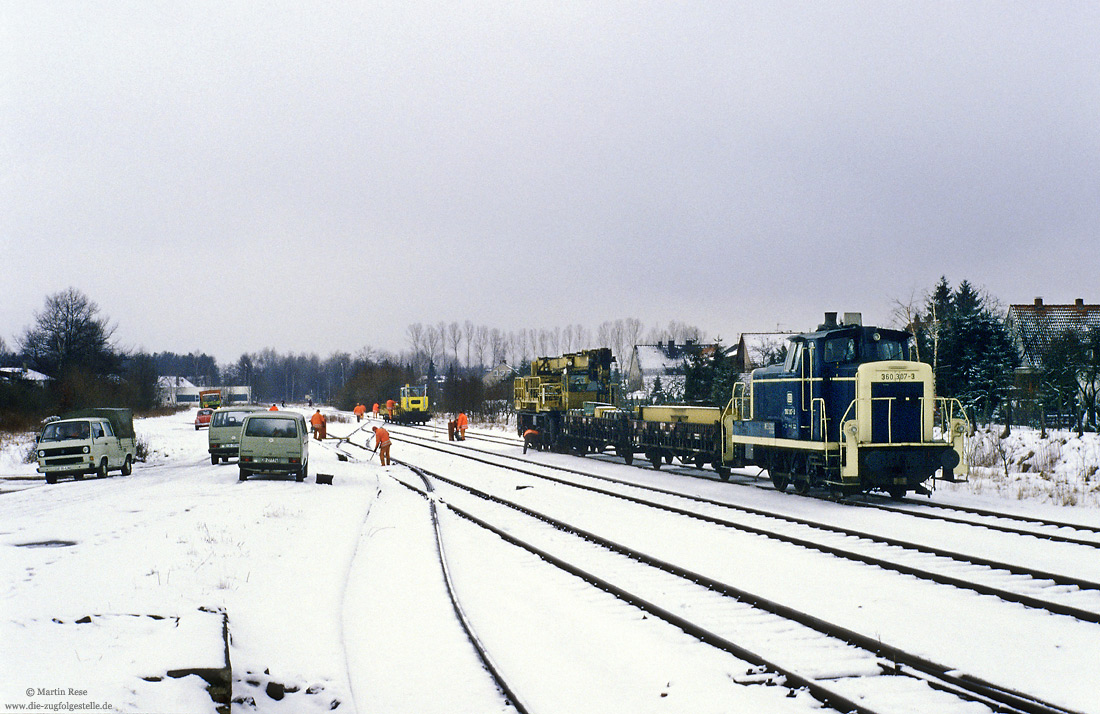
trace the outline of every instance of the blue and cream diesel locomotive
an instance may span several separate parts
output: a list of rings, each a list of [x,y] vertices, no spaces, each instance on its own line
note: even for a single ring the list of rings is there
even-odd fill
[[[814,332],[792,337],[784,364],[756,369],[748,382],[737,383],[732,400],[722,414],[722,465],[728,468],[753,464],[767,469],[776,489],[783,490],[791,483],[800,491],[819,485],[845,494],[879,489],[899,498],[909,491],[927,492],[923,483],[940,471],[944,479],[953,480],[968,473],[963,444],[970,427],[958,400],[935,397],[931,366],[911,359],[909,333],[862,325],[859,313],[850,313],[839,323],[835,313],[826,313],[825,322]]]
[[[801,492],[817,486],[845,495],[879,489],[899,498],[911,491],[927,493],[924,483],[938,473],[949,481],[967,474],[964,445],[970,427],[958,400],[935,397],[931,366],[911,358],[911,338],[908,332],[863,326],[859,313],[847,313],[840,323],[836,313],[829,313],[816,331],[792,337],[784,364],[755,369],[747,380],[738,382],[726,407],[649,406],[630,412],[597,403],[610,394],[610,351],[605,348],[532,363],[532,376],[516,379],[516,405],[518,429],[539,428],[552,447],[580,454],[613,450],[630,464],[635,454],[643,454],[656,468],[675,459],[701,467],[709,463],[724,480],[732,469],[754,465],[766,469],[775,487],[782,491],[792,484]]]

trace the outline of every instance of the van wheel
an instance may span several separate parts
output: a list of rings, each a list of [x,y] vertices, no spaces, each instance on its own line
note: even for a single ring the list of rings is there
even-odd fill
[[[216,465],[218,464],[220,459],[218,455],[213,455],[212,453],[211,458],[211,463],[212,465]]]
[[[57,476],[48,474],[44,477],[47,484],[57,484]]]
[[[306,475],[305,469],[299,471],[294,474],[295,481],[300,482],[304,482]]]
[[[132,457],[128,454],[125,458],[121,471],[121,476],[127,476],[131,475],[132,471]]]
[[[106,457],[100,464],[96,472],[96,478],[108,478],[108,462]]]
[[[250,473],[246,470],[242,468],[239,475],[239,481],[246,481]]]

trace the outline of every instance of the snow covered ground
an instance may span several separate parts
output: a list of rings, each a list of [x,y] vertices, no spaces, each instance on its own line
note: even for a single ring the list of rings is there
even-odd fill
[[[94,703],[129,712],[215,712],[204,678],[176,671],[216,668],[225,657],[220,618],[227,617],[235,712],[514,712],[490,680],[457,622],[439,568],[426,501],[397,483],[402,466],[380,467],[376,460],[342,461],[331,448],[312,446],[306,483],[257,477],[239,483],[235,464],[210,465],[204,432],[194,431],[192,411],[136,424],[152,455],[129,476],[45,485],[23,460],[30,438],[0,444],[0,711],[11,705],[73,706]],[[640,613],[536,562],[525,562],[448,514],[443,520],[458,587],[510,673],[540,705],[569,703],[565,711],[618,712],[806,712],[820,705],[803,693],[789,699],[783,687],[742,686],[735,681],[745,664],[723,654],[704,654],[678,630],[647,621]],[[945,598],[936,588],[893,575],[874,581],[881,592],[853,597],[867,573],[849,564],[835,569],[824,555],[802,555],[786,569],[782,546],[759,549],[743,536],[713,534],[714,550],[735,557],[707,557],[705,527],[693,537],[666,538],[651,527],[652,548],[789,600],[793,604],[856,627],[874,608],[877,632],[1008,683],[1022,682],[1038,693],[1078,711],[1100,712],[1094,694],[1100,687],[1100,628],[974,597]],[[989,471],[977,470],[970,483],[937,490],[932,501],[966,503],[1100,526],[1096,487],[1097,443],[1093,435],[1060,443],[1057,460],[1042,455],[1043,443],[1017,429],[1006,486]],[[852,515],[864,530],[892,528],[897,516],[774,494],[766,490],[684,478],[684,487],[709,495],[788,509],[824,520]],[[637,513],[615,507],[584,515],[593,504],[579,501],[572,512],[629,539],[646,535]],[[488,484],[495,478],[482,468],[397,443],[395,458],[414,458]],[[584,468],[667,484],[677,477],[586,459]],[[1037,543],[1019,557],[1071,569],[1068,549]],[[505,487],[543,508],[567,508],[562,497],[548,489]],[[953,538],[924,522],[906,527],[915,539]],[[574,463],[573,457],[533,452],[532,461]],[[355,424],[332,423],[329,434],[345,435]],[[1081,566],[1096,579],[1095,550]],[[333,486],[317,485],[316,473],[333,474]],[[974,544],[995,553],[1003,544]],[[1046,473],[1017,477],[1029,467]],[[1070,486],[1043,489],[1061,479]]]

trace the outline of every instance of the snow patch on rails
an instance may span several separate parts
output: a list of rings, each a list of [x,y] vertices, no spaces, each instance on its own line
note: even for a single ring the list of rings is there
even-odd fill
[[[434,478],[475,497],[482,509],[489,503],[499,526],[451,502],[444,503],[453,512],[502,539],[656,617],[707,644],[727,652],[749,665],[732,678],[739,684],[764,683],[809,691],[816,699],[840,711],[877,712],[895,710],[891,704],[904,701],[904,710],[947,711],[968,709],[968,702],[980,702],[997,711],[1042,712],[1070,711],[1029,696],[951,672],[945,667],[722,583],[656,559],[507,500],[410,465],[427,485]],[[440,495],[404,483],[430,500],[440,500]],[[532,544],[531,519],[535,519],[536,537],[544,541],[543,547]],[[623,588],[611,579],[632,584]],[[669,607],[656,603],[661,600],[673,602]],[[529,534],[522,538],[514,533],[527,530]],[[748,646],[769,651],[768,656]],[[596,575],[596,568],[611,575]],[[560,534],[574,536],[565,542]],[[584,560],[586,566],[572,564]]]
[[[542,465],[505,455],[482,453],[493,457],[522,461],[525,465],[553,469],[707,506],[745,514],[750,522],[737,521],[615,491],[595,487],[470,455],[468,447],[453,449],[434,444],[417,445],[568,486],[621,499],[829,554],[949,586],[972,591],[1029,607],[1075,618],[1084,622],[1100,624],[1100,584],[1079,578],[1027,568],[940,549],[740,505],[725,503],[559,467]],[[751,524],[762,519],[787,524],[777,529],[774,523],[767,528]],[[965,578],[950,573],[959,570],[960,564],[966,566]],[[1061,600],[1044,599],[1031,593],[1041,593]],[[931,565],[940,570],[927,569]]]
[[[1026,535],[1047,540],[1096,548],[1100,548],[1100,529],[1086,524],[1058,521],[951,504],[927,503],[906,499],[897,504],[854,501],[852,505],[908,515],[915,517],[982,527],[1000,532]],[[1066,530],[1096,536],[1096,539],[1082,538],[1061,533],[1055,533],[999,524],[988,519],[1030,524],[1062,531]],[[953,511],[978,516],[980,518],[972,519],[945,515],[942,511]]]

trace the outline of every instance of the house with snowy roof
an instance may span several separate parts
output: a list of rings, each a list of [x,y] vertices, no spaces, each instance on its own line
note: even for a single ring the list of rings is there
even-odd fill
[[[713,354],[716,344],[701,344],[689,339],[680,345],[673,340],[659,342],[655,345],[634,345],[625,371],[626,389],[630,398],[640,400],[649,399],[658,383],[665,399],[672,401],[683,399],[685,390],[686,374],[689,360],[696,355],[707,356]]]
[[[494,386],[506,380],[515,378],[519,372],[509,365],[503,360],[502,362],[484,374],[482,378],[483,384],[488,387]]]
[[[200,388],[187,379],[179,376],[159,376],[157,383],[158,403],[168,405],[189,404],[198,405]]]
[[[51,379],[47,375],[25,367],[4,367],[0,369],[0,379],[11,382],[28,382],[40,385],[43,385]]]
[[[1044,425],[1072,426],[1077,420],[1072,408],[1073,398],[1068,405],[1061,402],[1057,404],[1046,403],[1041,399],[1040,377],[1052,356],[1052,347],[1059,338],[1070,332],[1082,335],[1091,330],[1100,329],[1100,304],[1086,304],[1079,298],[1072,304],[1046,304],[1039,296],[1030,304],[1010,305],[1005,320],[1005,325],[1016,345],[1020,359],[1020,366],[1016,369],[1015,384],[1017,419],[1024,417],[1024,423],[1034,420],[1034,412],[1037,405],[1042,405]],[[1080,404],[1089,412],[1088,420],[1095,420],[1096,395],[1100,392],[1100,380],[1096,379],[1095,372],[1084,370],[1078,374]]]
[[[1032,304],[1010,305],[1006,319],[1006,326],[1015,342],[1021,359],[1020,371],[1025,373],[1040,371],[1044,365],[1044,358],[1054,340],[1068,331],[1082,333],[1091,328],[1100,328],[1100,304],[1085,304],[1083,299],[1078,298],[1074,304],[1045,304],[1041,297],[1037,297]]]

